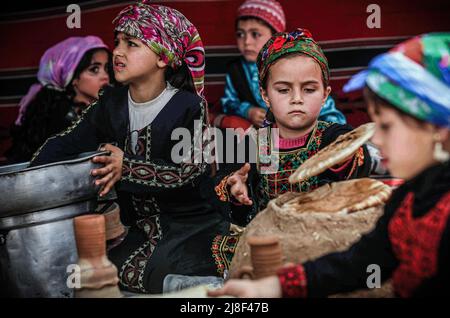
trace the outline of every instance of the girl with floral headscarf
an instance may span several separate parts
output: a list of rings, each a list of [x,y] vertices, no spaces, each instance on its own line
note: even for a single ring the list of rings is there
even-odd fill
[[[277,33],[265,44],[258,57],[259,78],[262,96],[269,109],[264,128],[259,129],[259,135],[271,136],[272,128],[278,128],[280,136],[275,145],[258,144],[256,164],[246,164],[236,172],[225,177],[215,189],[221,200],[243,204],[232,207],[232,214],[240,218],[237,223],[246,224],[260,211],[264,209],[269,201],[288,191],[306,192],[326,183],[369,175],[370,157],[365,146],[343,164],[328,170],[323,173],[296,184],[290,184],[288,180],[290,175],[306,160],[331,143],[340,135],[352,130],[350,126],[318,120],[320,112],[330,93],[328,62],[320,47],[313,39],[309,31],[305,29],[298,29],[292,32]],[[278,167],[276,171],[267,172],[261,159],[265,154],[273,151],[278,154]],[[273,145],[280,150],[272,149]]]
[[[354,76],[344,88],[348,91],[364,88],[369,112],[377,127],[373,142],[379,146],[391,173],[406,180],[404,184],[395,190],[385,207],[385,211],[373,231],[365,235],[347,251],[329,254],[312,261],[279,269],[278,275],[257,281],[229,281],[216,295],[227,294],[244,297],[321,297],[368,287],[369,275],[373,277],[373,271],[369,270],[369,265],[379,265],[380,281],[391,279],[395,294],[400,297],[447,296],[450,283],[450,33],[436,33],[422,35],[402,43],[389,52],[376,57],[369,65],[368,69]]]
[[[110,82],[112,76],[111,59],[111,53],[105,43],[99,38],[95,36],[87,36],[85,37],[70,37],[56,44],[47,50],[41,58],[37,77],[38,83],[31,86],[28,92],[21,100],[19,104],[19,113],[11,132],[13,139],[13,144],[6,154],[10,162],[22,162],[29,161],[36,150],[51,136],[67,128],[80,115],[82,110],[97,98],[99,90]]]
[[[162,293],[164,278],[169,274],[216,276],[224,272],[222,264],[216,264],[211,248],[215,235],[229,234],[229,225],[215,207],[213,186],[210,182],[211,166],[196,156],[201,151],[203,131],[207,126],[207,107],[203,97],[205,57],[202,41],[195,26],[177,10],[145,1],[130,5],[123,9],[114,20],[115,40],[113,59],[115,77],[124,87],[105,89],[98,100],[87,109],[82,118],[66,131],[49,140],[33,159],[33,164],[41,164],[58,160],[76,153],[95,150],[104,143],[103,149],[110,151],[111,156],[98,156],[92,160],[105,164],[103,168],[93,170],[91,175],[98,176],[96,183],[102,187],[100,196],[105,195],[115,184],[121,207],[122,219],[130,228],[127,236],[121,244],[110,250],[109,256],[118,268],[120,287],[129,291],[144,293]],[[190,147],[180,160],[174,150],[180,142],[171,136],[180,128],[189,135],[188,143]]]

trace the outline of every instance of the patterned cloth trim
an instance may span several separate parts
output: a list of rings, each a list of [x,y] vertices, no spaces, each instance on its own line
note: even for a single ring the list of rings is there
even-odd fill
[[[148,199],[135,196],[132,196],[133,207],[140,219],[136,221],[136,225],[148,239],[132,253],[122,265],[119,274],[119,283],[124,287],[131,291],[144,293],[148,293],[144,283],[144,278],[146,266],[152,255],[154,250],[161,239],[163,235],[160,220],[160,210],[154,198],[150,196]]]
[[[214,258],[217,269],[217,273],[221,276],[223,276],[225,270],[228,271],[238,243],[240,238],[240,234],[238,235],[234,235],[230,236],[224,235],[217,235],[213,240],[211,249],[212,253],[212,257]]]
[[[354,173],[356,169],[364,164],[364,159],[365,159],[363,147],[360,147],[356,153],[355,154],[353,159],[352,168],[351,168],[349,173],[346,178],[348,181]]]
[[[228,184],[227,186],[228,178],[233,174],[230,174],[222,179],[218,185],[215,188],[216,195],[218,196],[219,200],[225,202],[229,202],[230,198],[230,195],[228,189]]]
[[[206,165],[204,164],[182,164],[178,167],[159,165],[149,163],[143,160],[132,160],[124,158],[124,161],[122,169],[122,180],[128,181],[148,186],[154,186],[168,188],[175,188],[187,184],[205,171]]]
[[[305,271],[303,265],[296,265],[288,267],[281,268],[277,273],[282,290],[282,297],[291,298],[297,297],[306,298],[307,296],[307,279]]]

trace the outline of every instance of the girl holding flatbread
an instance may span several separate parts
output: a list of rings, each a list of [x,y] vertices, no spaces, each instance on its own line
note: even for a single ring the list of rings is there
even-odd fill
[[[329,254],[312,261],[282,268],[276,275],[256,281],[242,280],[229,280],[222,289],[210,295],[232,295],[244,297],[320,297],[367,287],[368,266],[374,264],[380,267],[381,282],[391,278],[395,294],[401,297],[414,297],[448,295],[450,283],[450,46],[450,33],[436,33],[419,36],[400,44],[389,52],[376,57],[369,65],[368,69],[352,78],[345,88],[347,91],[363,88],[368,106],[369,113],[376,124],[376,132],[373,141],[381,150],[387,167],[394,176],[406,179],[405,183],[395,190],[385,207],[385,213],[379,220],[374,230],[364,236],[347,251]]]
[[[356,154],[350,153],[346,161],[304,181],[291,184],[288,180],[290,175],[304,162],[326,146],[335,141],[337,137],[353,129],[349,126],[317,120],[320,112],[330,93],[329,79],[330,75],[327,59],[319,46],[313,39],[310,32],[305,29],[298,29],[289,33],[277,33],[264,45],[257,59],[262,98],[269,107],[264,127],[257,132],[259,137],[256,164],[246,164],[222,179],[216,188],[216,192],[221,200],[233,202],[231,216],[234,223],[246,225],[259,211],[264,209],[270,200],[286,192],[307,192],[326,183],[367,176],[370,169],[370,157],[365,146],[360,147]],[[276,153],[278,167],[269,172],[262,159],[267,154]],[[273,142],[260,136],[272,136],[273,128],[279,128],[279,137]],[[261,140],[268,140],[265,144]],[[277,149],[272,149],[274,144]]]

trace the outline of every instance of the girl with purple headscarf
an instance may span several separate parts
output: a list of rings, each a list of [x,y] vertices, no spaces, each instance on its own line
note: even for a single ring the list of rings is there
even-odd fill
[[[11,132],[13,139],[13,146],[6,154],[10,162],[16,162],[29,161],[33,153],[51,136],[67,128],[74,120],[78,118],[84,108],[98,98],[98,91],[110,82],[111,68],[111,54],[106,44],[99,38],[95,36],[88,36],[84,37],[71,37],[49,48],[41,58],[37,77],[38,83],[31,86],[28,92],[21,100],[19,104],[19,113]]]
[[[86,110],[81,119],[68,129],[48,141],[32,160],[34,165],[57,161],[78,153],[96,150],[100,144],[106,144],[103,148],[111,152],[111,156],[98,156],[92,160],[106,164],[103,168],[93,170],[92,174],[99,177],[95,182],[102,187],[100,196],[105,195],[114,185],[118,194],[122,220],[130,228],[123,242],[110,250],[108,256],[118,268],[120,287],[129,291],[143,293],[161,293],[164,280],[168,274],[177,274],[199,276],[218,276],[223,274],[230,261],[232,249],[222,255],[215,253],[215,239],[229,234],[230,226],[219,211],[213,191],[212,168],[204,159],[193,157],[201,148],[203,132],[207,127],[207,106],[203,96],[205,57],[202,41],[195,26],[179,12],[169,7],[142,2],[127,7],[120,12],[114,21],[115,29],[115,48],[113,52],[115,80],[125,85],[114,88],[105,88],[99,99]],[[171,136],[179,127],[190,134],[187,143],[191,146],[181,161],[173,156],[173,151],[180,142]]]

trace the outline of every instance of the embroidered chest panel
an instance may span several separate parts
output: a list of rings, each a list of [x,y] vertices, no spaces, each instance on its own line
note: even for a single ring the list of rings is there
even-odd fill
[[[389,235],[394,253],[399,261],[399,265],[392,275],[393,283],[396,293],[402,297],[410,297],[423,281],[430,278],[436,274],[438,270],[438,257],[440,242],[450,214],[450,191],[441,198],[441,199],[427,214],[421,217],[414,218],[412,213],[413,209],[414,196],[413,193],[409,193],[395,213],[390,222],[388,227]]]
[[[302,182],[294,184],[290,184],[288,180],[289,176],[304,162],[309,158],[318,152],[322,143],[323,132],[332,124],[325,122],[319,121],[312,134],[306,146],[292,151],[281,151],[277,152],[278,168],[275,173],[260,173],[260,181],[258,185],[257,193],[260,198],[260,209],[265,207],[270,200],[286,192],[307,192],[319,186],[319,178],[316,176]]]

